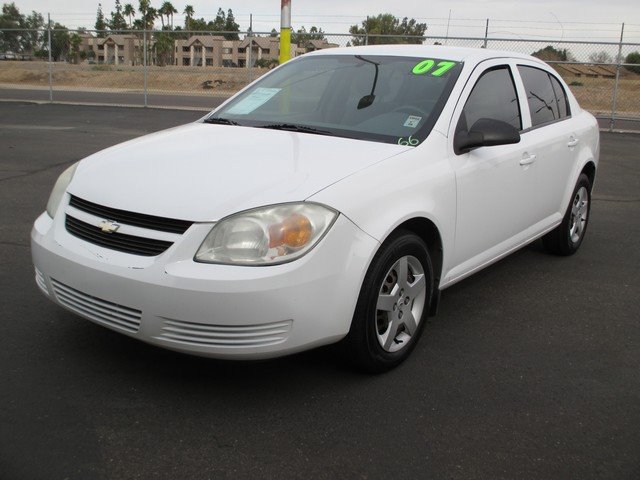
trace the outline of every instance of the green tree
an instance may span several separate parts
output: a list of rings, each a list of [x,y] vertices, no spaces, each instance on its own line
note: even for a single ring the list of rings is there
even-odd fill
[[[189,23],[190,23],[190,27],[189,30],[194,31],[200,31],[213,30],[212,26],[212,22],[207,23],[203,18],[198,19],[194,19],[192,18]]]
[[[32,13],[24,18],[24,24],[25,30],[21,39],[22,50],[26,52],[34,52],[43,48],[44,43],[46,36],[42,30],[45,24],[42,14],[32,11]]]
[[[633,64],[632,66],[626,66],[625,68],[629,71],[633,72],[640,75],[640,51],[634,51],[636,52],[629,53],[626,57],[624,63]]]
[[[99,3],[98,6],[95,25],[94,26],[96,30],[98,30],[97,37],[105,37],[105,32],[104,32],[107,28],[107,24],[104,16],[101,3]]]
[[[154,47],[156,59],[156,65],[163,66],[169,65],[173,63],[172,58],[174,47],[174,38],[172,34],[163,32],[155,34],[155,43]]]
[[[19,31],[3,31],[6,29],[19,29],[24,27],[24,17],[14,3],[3,4],[2,11],[2,15],[0,15],[0,49],[7,51],[20,52],[22,47],[21,43],[23,32]]]
[[[115,11],[111,11],[111,18],[108,24],[110,30],[117,33],[121,33],[122,31],[127,29],[127,24],[123,14],[122,6],[120,0],[116,0],[115,5]]]
[[[70,35],[68,29],[63,25],[56,22],[53,28],[51,39],[51,54],[53,61],[57,61],[67,59],[69,54],[71,43]]]
[[[225,32],[239,32],[239,24],[235,22],[235,18],[231,9],[230,8],[227,12],[225,23],[223,28]],[[224,36],[227,40],[239,40],[239,35],[236,33],[225,33]]]
[[[401,20],[391,14],[388,13],[375,16],[369,16],[362,22],[362,26],[354,25],[350,27],[349,32],[355,35],[369,35],[368,44],[395,44],[399,43],[420,44],[424,41],[420,38],[410,38],[415,36],[422,37],[427,29],[426,23],[419,23],[414,19],[409,19],[405,17]],[[354,37],[352,41],[353,45],[361,45],[365,44],[365,39],[361,37]],[[395,37],[382,37],[377,35],[391,35]]]
[[[71,57],[74,63],[77,64],[80,58],[80,48],[82,44],[82,38],[76,33],[70,34],[69,41]]]
[[[218,32],[226,30],[225,29],[226,21],[226,17],[225,12],[221,9],[223,8],[219,8],[215,18],[213,22],[212,29],[213,30]]]
[[[566,49],[557,49],[550,45],[545,47],[532,53],[531,55],[544,61],[567,61],[573,58],[569,51]]]
[[[299,45],[303,44],[308,41],[313,40],[324,40],[324,33],[322,29],[315,26],[312,26],[308,32],[304,26],[303,26],[291,35],[291,42],[294,44]]]

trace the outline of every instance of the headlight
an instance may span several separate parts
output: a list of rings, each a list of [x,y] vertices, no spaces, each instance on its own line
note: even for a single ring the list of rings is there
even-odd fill
[[[61,202],[65,192],[73,177],[79,162],[76,162],[65,170],[58,178],[50,195],[47,205],[46,210],[50,217],[54,218],[56,212]]]
[[[293,203],[264,207],[247,211],[223,219],[213,227],[196,254],[195,260],[200,262],[245,265],[273,265],[291,261],[304,255],[315,246],[336,219],[337,212],[321,205],[310,203]]]

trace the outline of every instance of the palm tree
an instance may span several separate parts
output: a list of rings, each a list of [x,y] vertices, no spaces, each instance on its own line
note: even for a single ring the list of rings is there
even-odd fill
[[[177,14],[178,12],[178,11],[172,4],[171,7],[172,8],[170,13],[171,15],[171,27],[173,30],[174,22],[174,14]]]
[[[185,26],[186,30],[190,30],[190,24],[191,20],[193,17],[195,12],[193,6],[189,5],[186,5],[183,12],[184,13],[186,17],[185,22]]]
[[[162,5],[158,11],[162,21],[164,30],[164,16],[168,17],[167,18],[167,26],[173,27],[173,14],[178,12],[177,11],[174,6],[169,1],[165,1]]]
[[[145,16],[145,23],[147,24],[147,28],[151,30],[153,29],[155,19],[160,16],[162,18],[159,14],[157,9],[153,7],[149,7]]]
[[[165,13],[167,16],[167,20],[169,24],[169,17],[170,19],[170,25],[172,30],[173,28],[173,17],[175,13],[178,13],[177,9],[173,6],[171,2],[167,1],[163,2],[163,7],[165,7]]]
[[[132,23],[132,18],[135,14],[135,9],[132,5],[128,3],[124,7],[123,11],[124,15],[128,17],[129,21],[129,28],[131,29],[133,24]]]

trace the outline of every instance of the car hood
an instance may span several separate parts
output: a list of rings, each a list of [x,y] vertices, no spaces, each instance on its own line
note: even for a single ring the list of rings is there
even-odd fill
[[[239,211],[270,204],[304,200],[324,188],[358,171],[409,149],[404,146],[310,134],[245,127],[193,123],[149,135],[120,144],[92,155],[81,162],[68,189],[71,194],[101,205],[145,214],[196,221],[213,221]]]

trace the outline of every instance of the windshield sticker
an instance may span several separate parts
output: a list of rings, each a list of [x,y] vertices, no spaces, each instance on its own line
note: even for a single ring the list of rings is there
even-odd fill
[[[415,146],[419,144],[419,140],[414,138],[413,139],[410,135],[407,139],[404,139],[404,137],[399,138],[397,143],[399,144],[397,145],[410,146]]]
[[[423,117],[419,116],[410,115],[406,120],[403,125],[403,126],[413,128],[417,127]]]
[[[233,106],[226,112],[230,114],[241,115],[249,114],[266,103],[280,91],[280,88],[264,88],[260,87],[255,89],[253,92]]]
[[[436,60],[431,59],[427,59],[420,62],[413,67],[412,72],[415,75],[424,75],[428,73],[432,76],[439,77],[443,75],[448,71],[452,69],[457,63],[450,61],[441,61],[436,64]],[[433,70],[434,66],[437,69]]]

